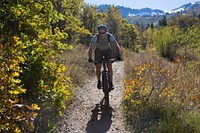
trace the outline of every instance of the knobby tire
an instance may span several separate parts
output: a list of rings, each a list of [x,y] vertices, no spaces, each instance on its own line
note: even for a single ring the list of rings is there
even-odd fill
[[[103,85],[105,100],[105,105],[109,106],[109,77],[108,73],[104,73],[103,76]]]

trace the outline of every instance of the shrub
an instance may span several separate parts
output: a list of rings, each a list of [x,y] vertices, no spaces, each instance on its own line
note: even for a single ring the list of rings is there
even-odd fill
[[[20,97],[25,94],[26,94],[27,90],[27,88],[22,85],[22,79],[21,81],[20,76],[23,72],[23,68],[22,70],[21,65],[25,62],[26,58],[23,53],[22,51],[25,47],[25,45],[21,42],[17,36],[12,37],[14,38],[10,38],[8,42],[0,46],[0,78],[0,111],[1,116],[0,119],[1,123],[0,127],[0,131],[3,132],[14,132],[18,133],[22,131],[28,132],[33,130],[34,129],[34,125],[33,123],[37,115],[37,110],[41,110],[35,102],[29,103]]]
[[[124,81],[125,85],[124,97],[123,102],[124,114],[128,127],[132,131],[141,132],[145,131],[152,132],[158,131],[163,132],[195,132],[199,131],[199,126],[192,123],[200,123],[197,121],[193,121],[192,117],[187,117],[188,121],[182,121],[186,119],[185,113],[195,112],[199,115],[197,112],[200,108],[199,107],[199,96],[200,92],[197,88],[199,87],[199,83],[196,77],[179,64],[177,65],[170,63],[162,59],[157,58],[150,56],[147,51],[147,54],[143,53],[143,55],[139,54],[133,54],[134,58],[133,61],[127,60],[129,61],[125,61],[125,65],[129,66],[127,73],[127,79]],[[133,63],[133,67],[129,67],[132,66],[129,62]],[[140,56],[140,59],[136,58]],[[159,127],[159,130],[156,129]]]
[[[160,30],[155,30],[155,32],[153,34],[153,42],[156,47],[158,52],[160,56],[173,60],[173,58],[176,53],[176,49],[178,45],[178,40],[177,38],[179,34],[180,30],[178,27],[166,27],[162,28],[158,29]]]
[[[34,42],[26,40],[26,46],[18,36],[10,37],[10,41],[1,46],[1,50],[0,54],[1,60],[1,67],[0,71],[1,79],[0,86],[1,84],[1,90],[0,97],[2,97],[1,108],[1,119],[2,123],[0,129],[1,131],[6,132],[21,132],[40,131],[41,129],[44,131],[48,131],[53,128],[52,121],[55,121],[58,116],[64,111],[66,104],[70,99],[73,84],[69,75],[69,70],[60,62],[59,57],[59,52],[56,53],[54,47],[49,47],[49,43],[45,43],[39,40],[34,40]],[[35,45],[40,43],[44,45]]]
[[[52,120],[54,123],[58,115],[62,114],[72,94],[72,81],[69,73],[70,69],[61,62],[61,55],[66,49],[70,49],[69,45],[64,43],[69,42],[78,41],[81,36],[87,35],[90,33],[82,27],[77,9],[81,9],[82,1],[73,1],[66,3],[65,0],[59,3],[59,9],[56,1],[39,1],[28,0],[24,1],[2,1],[0,5],[0,17],[2,21],[0,21],[0,67],[0,96],[1,100],[0,109],[1,119],[0,132],[49,132],[53,127]],[[70,7],[70,10],[65,10],[66,8]],[[76,3],[74,7],[72,3]]]

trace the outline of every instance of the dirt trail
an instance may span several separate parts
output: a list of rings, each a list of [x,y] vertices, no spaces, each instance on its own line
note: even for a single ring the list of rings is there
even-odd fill
[[[64,133],[124,133],[126,132],[123,125],[121,108],[122,92],[124,88],[123,84],[124,68],[124,63],[123,61],[121,62],[117,62],[113,63],[114,76],[114,80],[115,90],[113,90],[110,94],[110,106],[112,106],[108,109],[101,105],[102,99],[103,101],[103,95],[104,97],[102,90],[98,90],[96,87],[97,82],[96,77],[93,78],[85,84],[85,86],[78,88],[78,91],[77,102],[73,104],[71,108],[71,112],[65,113],[63,118],[55,132]]]

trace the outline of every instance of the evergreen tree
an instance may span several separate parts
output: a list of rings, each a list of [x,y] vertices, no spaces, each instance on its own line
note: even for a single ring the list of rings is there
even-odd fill
[[[165,27],[167,26],[167,21],[166,16],[163,16],[163,19],[158,22],[159,27],[160,26]]]
[[[151,29],[154,29],[154,25],[155,24],[151,23]]]

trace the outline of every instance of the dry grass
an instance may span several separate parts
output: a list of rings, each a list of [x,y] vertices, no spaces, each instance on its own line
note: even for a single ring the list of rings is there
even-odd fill
[[[124,110],[124,114],[127,124],[131,131],[142,132],[200,132],[200,120],[199,122],[200,114],[199,115],[200,108],[200,92],[199,88],[200,88],[199,76],[193,71],[191,71],[181,63],[172,63],[165,59],[158,57],[154,51],[144,51],[140,53],[133,53],[129,51],[124,52],[125,67],[125,71],[127,76],[125,82],[125,89],[123,103]],[[198,119],[194,119],[196,116]]]
[[[68,50],[64,52],[63,56],[62,61],[69,70],[70,68],[69,74],[72,79],[73,83],[80,86],[84,84],[85,80],[89,78],[94,72],[94,66],[90,63],[88,63],[87,47],[82,45],[76,45],[70,50]]]

